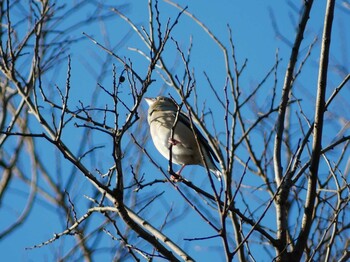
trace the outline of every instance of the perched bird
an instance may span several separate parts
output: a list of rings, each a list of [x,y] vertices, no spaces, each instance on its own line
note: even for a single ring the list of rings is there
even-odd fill
[[[175,128],[172,135],[172,130],[178,111],[178,107],[172,99],[160,96],[156,98],[145,98],[145,99],[149,106],[148,113],[148,122],[150,127],[150,131],[153,142],[158,151],[167,159],[169,160],[169,150],[171,144],[172,159],[170,160],[174,163],[182,166],[178,173],[179,177],[181,172],[186,165],[200,165],[205,167],[201,153],[203,154],[207,166],[212,173],[220,180],[222,174],[221,173],[214,163],[213,158],[218,161],[217,157],[205,138],[196,127],[192,131],[190,119],[183,112],[179,112]],[[196,137],[199,140],[197,145]],[[200,145],[201,151],[199,149],[198,144]],[[195,132],[196,136],[194,134],[193,131]]]

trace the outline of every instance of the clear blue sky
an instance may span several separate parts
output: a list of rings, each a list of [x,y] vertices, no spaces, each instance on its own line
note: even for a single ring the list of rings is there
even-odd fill
[[[238,62],[242,64],[248,58],[248,63],[241,84],[248,93],[261,81],[274,64],[277,49],[282,60],[279,68],[278,87],[278,97],[281,92],[284,71],[287,65],[290,52],[290,46],[277,37],[272,25],[273,18],[281,33],[289,42],[293,42],[298,15],[286,1],[275,0],[267,1],[258,0],[244,1],[212,1],[194,0],[192,1],[177,1],[183,6],[188,5],[188,11],[194,14],[225,44],[229,44],[227,24],[231,26]],[[3,261],[51,261],[55,257],[52,253],[61,245],[62,250],[69,250],[69,238],[39,249],[25,250],[25,248],[42,242],[52,237],[54,233],[61,232],[65,225],[65,217],[59,217],[53,208],[39,198],[32,211],[29,220],[7,238],[0,242],[0,251]],[[189,45],[189,38],[193,37],[193,52],[191,60],[197,79],[197,88],[203,87],[202,92],[208,92],[207,85],[203,72],[207,72],[216,87],[221,90],[224,84],[225,78],[222,53],[215,44],[198,25],[184,14],[172,35],[185,50]],[[72,46],[66,54],[72,56],[71,103],[72,108],[80,100],[87,104],[92,100],[92,95],[96,87],[97,79],[93,71],[97,74],[101,71],[101,64],[96,57],[104,58],[106,54],[90,41],[86,39]],[[111,47],[119,44],[115,52],[122,57],[131,57],[136,70],[142,72],[146,64],[144,58],[126,47],[135,47],[147,51],[125,22],[117,16],[107,22],[103,27],[99,24],[91,25],[72,32],[72,37],[82,36],[82,30],[104,44],[101,28],[106,29]],[[317,35],[319,39],[310,58],[310,63],[296,85],[303,92],[315,89],[317,79],[317,67],[320,45],[320,35],[322,31],[325,1],[316,1],[302,49],[306,55],[308,46]],[[338,63],[349,65],[349,34],[343,34],[350,21],[348,12],[337,6],[335,16],[332,46],[332,58],[331,65]],[[182,238],[203,237],[214,234],[189,208],[184,216],[185,226],[178,228],[170,227],[166,231],[176,240],[183,241]],[[222,252],[216,239],[212,241],[200,242],[188,242],[185,247],[199,261],[213,261]],[[136,1],[105,1],[112,5],[123,4],[131,4],[121,10],[139,26],[148,27],[148,18],[147,1],[134,0]],[[150,208],[149,212],[154,212],[154,224],[160,224],[158,217],[164,218],[164,211],[172,205],[176,206],[178,196],[171,186],[162,186],[149,189],[158,192],[165,191],[161,201],[162,206]],[[90,186],[78,172],[74,174],[78,176],[75,195],[76,206],[82,216],[86,202],[83,196],[90,193],[83,190]],[[14,183],[11,187],[11,203],[6,203],[10,207],[25,202],[27,191],[23,192],[23,185]],[[48,81],[52,75],[47,77],[46,83],[56,84],[63,89],[66,79],[66,63],[61,67],[55,70],[53,80]],[[173,22],[179,10],[161,1],[159,5],[163,24],[169,17]],[[48,166],[58,168],[57,155],[46,142],[41,144]],[[196,183],[205,186],[204,170],[200,168],[189,168],[183,172],[189,175]],[[110,152],[102,152],[96,160],[96,165],[107,170],[111,163]],[[66,143],[76,144],[81,143],[80,132],[72,128],[64,136]],[[63,159],[59,159],[63,163],[59,172],[64,182],[72,172],[70,164]],[[1,229],[18,215],[15,208],[7,214],[1,214]],[[158,163],[166,169],[167,161],[156,152],[152,143],[148,143],[147,148],[153,157],[157,157]],[[160,78],[155,75],[157,81],[151,86],[148,96],[156,96],[164,85]],[[66,27],[92,12],[89,6],[82,10],[81,16],[69,17],[65,23]],[[169,66],[179,62],[173,46],[166,55]],[[110,88],[112,81],[112,73],[107,73],[99,83]],[[144,172],[151,177],[161,177],[154,168],[146,164]],[[105,145],[109,142],[103,137],[94,137],[94,145]],[[340,82],[341,78],[334,73],[329,81],[333,86]],[[99,94],[96,103],[99,106],[103,107],[105,103],[103,95]],[[117,64],[118,71],[123,68],[114,60],[103,69],[111,72],[112,62]],[[223,130],[224,126],[218,120],[216,130]],[[272,216],[267,216],[265,223],[274,223]],[[263,254],[260,261],[270,261]],[[261,101],[267,101],[268,97],[261,96]],[[209,100],[210,94],[200,98]],[[191,177],[190,173],[197,173],[197,177]],[[248,178],[247,184],[256,182]],[[72,1],[58,1],[67,2],[69,6]],[[213,105],[208,101],[209,107]],[[146,108],[145,103],[141,108]],[[177,209],[176,214],[181,212]]]

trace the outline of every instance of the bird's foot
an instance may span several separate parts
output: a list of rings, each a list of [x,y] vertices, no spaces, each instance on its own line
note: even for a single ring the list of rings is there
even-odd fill
[[[183,180],[182,176],[181,175],[177,173],[173,173],[172,175],[171,173],[170,180],[175,183],[176,183]]]
[[[169,138],[168,143],[174,146],[175,146],[181,142],[179,141],[178,141],[172,138]]]

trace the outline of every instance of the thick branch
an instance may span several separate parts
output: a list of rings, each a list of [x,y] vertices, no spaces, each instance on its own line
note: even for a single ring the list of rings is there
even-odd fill
[[[274,146],[274,168],[276,184],[277,188],[281,188],[280,193],[277,197],[276,211],[277,229],[277,238],[280,244],[278,250],[279,255],[284,252],[287,242],[287,220],[286,203],[288,195],[288,188],[280,185],[282,178],[282,170],[281,155],[286,112],[293,81],[294,77],[293,75],[298,57],[300,46],[302,42],[307,23],[312,6],[313,0],[305,1],[305,5],[293,47],[285,77],[281,101],[279,107],[278,118],[276,124],[276,132]]]
[[[326,10],[321,50],[320,59],[316,106],[315,119],[313,130],[314,135],[310,169],[310,174],[308,180],[308,188],[304,214],[301,229],[295,249],[293,252],[293,259],[299,261],[306,246],[314,215],[316,192],[316,186],[318,175],[319,162],[321,154],[321,148],[322,136],[325,108],[325,98],[327,82],[327,78],[329,59],[329,54],[334,10],[335,0],[328,0]]]

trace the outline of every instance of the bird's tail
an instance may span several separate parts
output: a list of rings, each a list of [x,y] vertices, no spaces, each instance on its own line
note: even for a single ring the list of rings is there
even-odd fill
[[[210,171],[214,174],[219,181],[221,181],[222,176],[223,176],[222,174],[213,161],[211,157],[209,159],[209,156],[206,160],[207,167],[208,167]],[[201,165],[204,167],[205,167],[205,165]]]
[[[222,173],[217,169],[219,168],[214,167],[216,168],[210,168],[210,170],[216,177],[219,181],[221,181]]]

